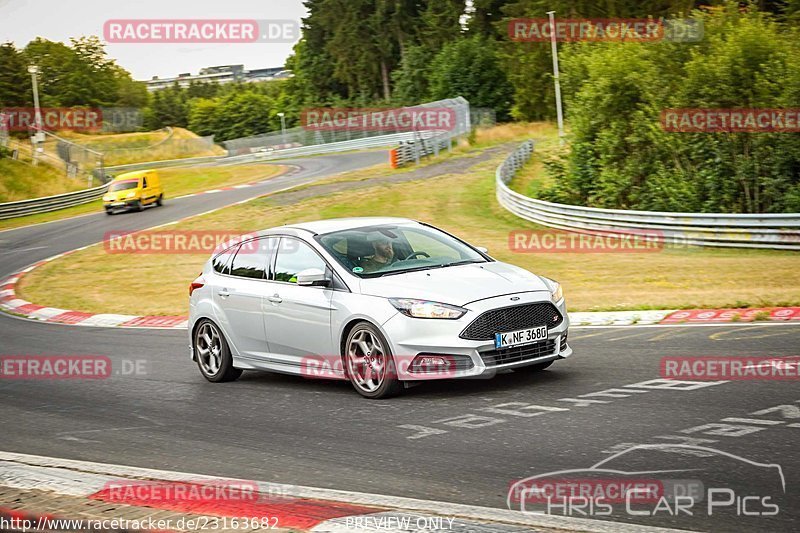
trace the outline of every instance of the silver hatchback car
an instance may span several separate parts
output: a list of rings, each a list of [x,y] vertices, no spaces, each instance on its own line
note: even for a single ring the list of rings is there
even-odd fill
[[[540,370],[573,353],[567,342],[569,322],[561,286],[556,282],[491,258],[483,248],[475,247],[443,231],[421,222],[398,218],[344,218],[289,225],[258,232],[217,250],[191,285],[189,330],[192,356],[206,380],[217,382],[235,380],[243,370],[264,370],[316,378],[349,379],[357,392],[368,398],[385,398],[420,380],[493,376],[498,370],[517,369]]]

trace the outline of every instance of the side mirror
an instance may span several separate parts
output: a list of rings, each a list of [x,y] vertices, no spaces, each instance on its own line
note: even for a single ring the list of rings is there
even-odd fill
[[[488,254],[488,249],[485,247],[479,246],[474,247],[480,252],[486,254]]]
[[[297,284],[301,286],[328,286],[331,284],[331,280],[327,278],[325,273],[323,270],[316,268],[310,268],[297,273]]]

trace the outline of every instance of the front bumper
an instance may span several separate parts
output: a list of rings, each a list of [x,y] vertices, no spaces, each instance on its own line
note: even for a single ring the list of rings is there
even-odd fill
[[[106,210],[119,209],[128,209],[134,206],[139,200],[137,199],[132,199],[128,200],[109,202],[104,202],[104,207]]]
[[[572,350],[567,341],[569,321],[564,300],[555,305],[563,318],[558,325],[548,329],[548,339],[537,343],[510,348],[495,349],[494,340],[469,340],[458,337],[471,322],[483,312],[508,306],[550,302],[550,292],[537,291],[491,298],[463,306],[470,311],[458,320],[428,319],[417,319],[398,313],[382,325],[395,357],[398,379],[406,381],[461,378],[492,377],[500,370],[513,369],[572,356]],[[433,371],[419,371],[412,368],[413,361],[420,355],[435,357],[442,356],[450,363]],[[525,327],[534,327],[542,324],[530,324]],[[512,296],[519,300],[510,302]]]

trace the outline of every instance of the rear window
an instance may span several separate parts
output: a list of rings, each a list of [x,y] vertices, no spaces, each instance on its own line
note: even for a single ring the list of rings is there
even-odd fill
[[[230,274],[230,263],[231,257],[235,254],[238,249],[238,244],[219,254],[212,259],[212,266],[213,270],[221,274]]]

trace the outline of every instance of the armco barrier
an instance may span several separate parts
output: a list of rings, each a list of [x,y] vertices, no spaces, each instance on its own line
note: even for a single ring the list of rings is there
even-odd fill
[[[510,189],[508,184],[518,170],[530,157],[534,149],[533,141],[526,141],[513,152],[496,170],[496,196],[499,203],[506,209],[518,217],[557,229],[594,234],[624,233],[634,231],[650,231],[664,238],[666,242],[685,245],[800,250],[800,213],[776,214],[735,214],[656,212],[593,208],[546,202],[525,196]]]
[[[108,188],[108,183],[98,187],[52,196],[19,201],[0,204],[0,220],[4,219],[47,212],[78,205],[90,202],[102,196]]]

